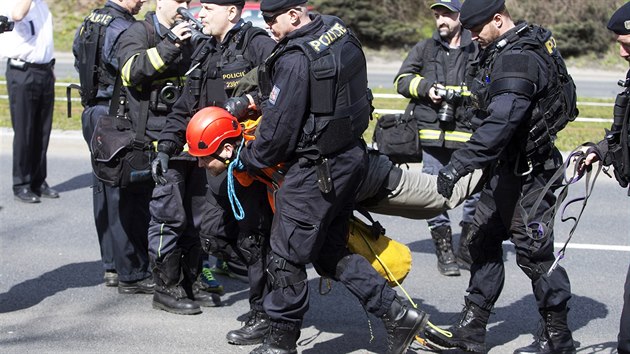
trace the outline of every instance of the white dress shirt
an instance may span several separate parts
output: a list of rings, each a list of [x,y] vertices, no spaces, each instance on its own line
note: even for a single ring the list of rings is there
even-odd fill
[[[30,8],[25,17],[20,21],[15,22],[15,26],[13,31],[8,31],[0,34],[0,58],[4,59],[8,58],[19,59],[27,62],[41,64],[49,63],[54,57],[53,29],[52,20],[52,16],[46,3],[42,0],[32,0]],[[0,0],[0,13],[12,20],[11,15],[17,1],[15,0]]]

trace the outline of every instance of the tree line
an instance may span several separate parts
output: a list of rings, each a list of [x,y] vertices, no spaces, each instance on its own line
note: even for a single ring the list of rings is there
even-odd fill
[[[408,48],[420,40],[430,37],[435,29],[433,14],[429,7],[434,0],[308,0],[318,12],[335,15],[341,18],[355,32],[366,47],[376,49],[395,49]],[[544,26],[551,30],[564,57],[572,57],[593,53],[597,55],[609,49],[613,41],[613,37],[605,26],[612,13],[626,1],[623,0],[506,0],[506,4],[513,18],[521,19]],[[104,0],[62,0],[48,2],[55,21],[56,48],[60,50],[69,50],[74,32],[82,20],[92,9],[104,5]],[[155,9],[155,1],[148,1],[144,6],[143,11]]]
[[[429,7],[434,1],[428,0],[353,0],[350,7],[347,0],[313,0],[312,3],[319,12],[338,16],[355,31],[363,43],[369,48],[398,48],[407,47],[431,35],[435,28],[433,14]],[[506,0],[506,6],[514,19],[521,19],[541,25],[551,30],[564,57],[578,56],[591,53],[598,54],[607,51],[614,39],[606,28],[606,24],[614,11],[626,1],[622,0],[527,0]]]

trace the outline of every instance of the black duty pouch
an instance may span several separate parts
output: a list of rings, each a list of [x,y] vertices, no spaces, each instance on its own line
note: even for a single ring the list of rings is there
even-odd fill
[[[329,163],[327,158],[323,158],[317,162],[315,166],[317,174],[318,182],[318,186],[322,193],[326,194],[332,191],[333,186],[331,176]]]

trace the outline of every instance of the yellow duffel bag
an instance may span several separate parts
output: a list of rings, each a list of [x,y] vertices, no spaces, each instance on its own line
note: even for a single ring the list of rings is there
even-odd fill
[[[351,252],[361,255],[367,259],[377,271],[380,274],[386,279],[391,287],[395,287],[401,284],[411,269],[412,258],[410,249],[404,244],[385,236],[380,225],[367,226],[367,224],[353,216],[350,220],[348,240],[348,246]]]

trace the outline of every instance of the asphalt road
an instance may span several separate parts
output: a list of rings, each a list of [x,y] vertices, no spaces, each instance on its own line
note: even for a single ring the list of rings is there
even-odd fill
[[[151,295],[119,295],[114,289],[103,286],[99,251],[91,210],[90,167],[87,149],[78,132],[53,132],[48,160],[49,184],[62,193],[58,200],[43,200],[42,204],[28,205],[14,201],[11,192],[11,135],[8,129],[0,129],[0,257],[0,353],[50,352],[79,353],[93,352],[248,353],[254,346],[239,347],[228,345],[224,339],[227,332],[240,326],[247,308],[247,290],[244,283],[221,276],[227,292],[223,297],[224,307],[204,308],[204,313],[196,316],[181,316],[151,309]],[[630,260],[630,231],[629,199],[613,180],[601,175],[562,264],[571,276],[573,295],[569,320],[581,353],[614,353],[625,276]],[[311,354],[358,353],[383,353],[385,349],[385,333],[379,319],[367,315],[359,304],[341,284],[334,283],[330,295],[319,295],[319,277],[309,268],[309,284],[311,288],[311,308],[305,319],[298,351]],[[416,303],[431,315],[431,321],[439,325],[453,322],[461,309],[468,278],[468,272],[459,277],[446,278],[437,273],[432,243],[425,222],[377,215],[389,235],[409,245],[413,255],[413,269],[403,285]],[[490,321],[487,343],[492,354],[511,353],[515,348],[529,344],[539,323],[529,281],[516,265],[513,246],[505,245],[506,283]],[[571,223],[558,222],[556,241],[565,241]],[[583,193],[583,185],[575,185],[573,193]],[[451,213],[457,223],[460,211]],[[374,338],[370,342],[370,322]]]

